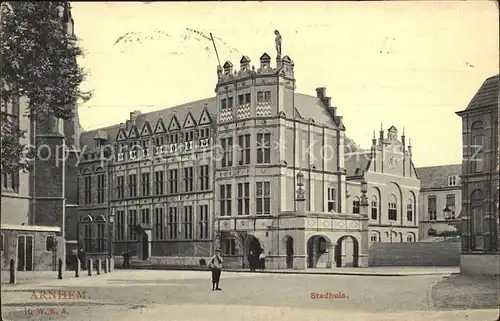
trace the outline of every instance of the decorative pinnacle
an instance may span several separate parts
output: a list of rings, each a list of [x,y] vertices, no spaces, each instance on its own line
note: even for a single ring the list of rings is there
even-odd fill
[[[376,137],[376,134],[374,129],[373,131],[373,139],[377,138]]]

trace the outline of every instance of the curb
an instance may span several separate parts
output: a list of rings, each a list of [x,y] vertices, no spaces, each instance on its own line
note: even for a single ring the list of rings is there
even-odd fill
[[[411,273],[377,273],[355,272],[312,272],[297,270],[285,270],[281,271],[273,270],[266,270],[262,272],[252,272],[248,270],[236,269],[224,269],[225,272],[243,273],[262,274],[279,274],[288,275],[292,274],[307,275],[333,275],[356,276],[396,277],[419,276],[432,276],[443,275],[441,276],[459,274],[454,272],[445,272]],[[205,268],[189,267],[149,266],[138,266],[129,268],[116,267],[117,270],[162,270],[185,271],[209,271]]]

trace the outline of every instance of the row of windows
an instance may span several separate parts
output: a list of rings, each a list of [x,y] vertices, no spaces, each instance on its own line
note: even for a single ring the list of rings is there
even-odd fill
[[[256,182],[255,189],[255,213],[258,215],[270,215],[271,189],[270,182]],[[237,215],[250,215],[250,187],[249,183],[237,183],[237,190],[236,200],[237,204]],[[232,205],[233,197],[231,192],[233,188],[231,184],[219,185],[219,194],[220,216],[232,216]]]
[[[53,235],[47,235],[45,238],[45,250],[48,251],[53,251],[57,249],[55,247],[56,243],[56,237]],[[4,233],[0,234],[0,252],[2,252],[5,250],[4,245]]]
[[[166,214],[163,208],[155,208],[153,218],[153,236],[154,240],[173,240],[182,239],[186,240],[197,239],[210,239],[209,226],[209,205],[198,205],[196,216],[194,212],[194,207],[190,205],[179,207],[168,207]],[[140,212],[140,221],[138,221],[138,211],[130,209],[125,217],[125,211],[116,211],[116,240],[137,240],[136,226],[139,224],[151,224],[150,209],[142,209]]]
[[[258,91],[257,94],[257,102],[271,102],[271,91]],[[251,103],[251,94],[249,93],[244,93],[246,94],[242,94],[238,95],[238,105],[249,104]],[[233,106],[233,97],[228,97],[226,98],[222,98],[221,101],[221,109],[232,108]]]
[[[210,187],[210,180],[209,165],[202,165],[197,168],[197,177],[195,177],[195,167],[188,167],[180,169],[170,169],[167,173],[167,194],[175,194],[179,192],[184,192],[207,191]],[[141,173],[141,182],[140,195],[138,195],[137,180],[137,174],[129,174],[127,178],[128,197],[134,197],[141,196],[145,197],[153,195],[156,196],[165,194],[164,185],[165,171],[155,171],[153,178],[153,190],[151,194],[150,173]],[[116,197],[120,199],[125,197],[125,176],[117,176],[116,193]],[[182,178],[183,187],[181,191],[179,187],[179,178]],[[182,177],[179,177],[179,170],[182,174]],[[196,187],[195,181],[198,183]]]
[[[438,213],[437,204],[437,197],[434,195],[429,195],[428,197],[428,201],[427,205],[428,209],[429,220],[433,221],[437,220],[437,211]],[[447,208],[450,210],[450,214],[452,219],[455,219],[456,213],[456,204],[455,195],[453,194],[449,194],[447,195],[446,196],[446,203],[445,208]]]
[[[250,164],[251,154],[251,145],[250,147],[251,138],[250,134],[238,135],[238,155],[239,159],[237,164],[233,164],[233,157],[234,149],[232,137],[226,138],[222,138],[221,141],[222,152],[221,167],[229,167],[235,165],[246,165]],[[271,161],[271,133],[261,133],[257,135],[257,164],[269,164]]]
[[[96,202],[97,204],[101,204],[105,202],[106,174],[100,174],[95,178],[97,179]],[[93,200],[92,198],[93,192],[92,194],[93,188],[93,176],[84,176],[84,204],[91,204]]]
[[[394,241],[395,242],[403,242],[403,236],[401,232],[398,236],[398,234],[394,232],[390,232],[392,233],[392,238],[390,233],[386,231],[385,235],[387,239],[389,239],[390,242]],[[381,242],[381,238],[380,234],[372,234],[370,237],[370,241],[373,242]],[[411,243],[411,242],[415,242],[415,235],[411,233],[406,236],[406,242]]]
[[[14,192],[19,192],[19,174],[18,172],[15,172],[11,173],[3,173],[1,177],[1,183],[2,189],[10,190]]]

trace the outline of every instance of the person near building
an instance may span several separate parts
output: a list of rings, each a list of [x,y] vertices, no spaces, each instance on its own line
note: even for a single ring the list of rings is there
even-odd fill
[[[223,262],[220,249],[217,249],[215,255],[211,257],[211,258],[208,263],[208,266],[211,271],[212,275],[212,291],[218,290],[219,291],[223,290],[219,287],[219,285]]]
[[[264,271],[265,267],[265,254],[263,250],[259,255],[259,268],[262,270],[260,271]]]

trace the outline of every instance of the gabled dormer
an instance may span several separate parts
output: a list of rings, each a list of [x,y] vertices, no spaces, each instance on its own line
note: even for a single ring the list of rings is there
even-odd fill
[[[226,75],[228,75],[232,74],[233,70],[233,64],[229,61],[227,61],[223,66],[225,76]]]
[[[115,140],[117,141],[115,142],[119,142],[127,140],[127,133],[126,133],[124,128],[122,128],[124,127],[120,128],[118,132]]]
[[[387,140],[392,141],[396,141],[398,140],[397,133],[398,135],[398,131],[396,127],[395,126],[391,126],[388,130],[387,135]]]
[[[263,69],[269,68],[271,63],[271,57],[266,53],[264,53],[260,58],[260,68]]]
[[[139,137],[140,136],[139,131],[136,125],[134,124],[132,124],[128,134],[128,138],[130,139],[134,139]]]
[[[179,121],[176,115],[174,114],[172,117],[168,127],[168,131],[170,132],[175,131],[179,131],[181,128]]]
[[[200,118],[198,121],[198,125],[201,126],[208,125],[212,124],[212,119],[208,111],[208,110],[207,106],[205,106],[200,116]]]
[[[154,130],[154,134],[160,134],[165,133],[167,132],[165,124],[162,117],[160,116],[157,122]]]
[[[99,149],[105,145],[108,138],[107,133],[107,132],[101,130],[97,130],[95,134],[94,135],[94,147],[97,149]]]
[[[146,120],[141,131],[141,132],[140,136],[142,137],[151,136],[153,133],[151,126],[148,120]]]
[[[247,56],[242,56],[242,57],[240,61],[240,71],[245,72],[249,71],[250,67],[250,63],[251,61],[249,57]]]
[[[196,122],[191,112],[192,111],[189,111],[184,121],[183,128],[187,129],[190,128],[196,127]]]

